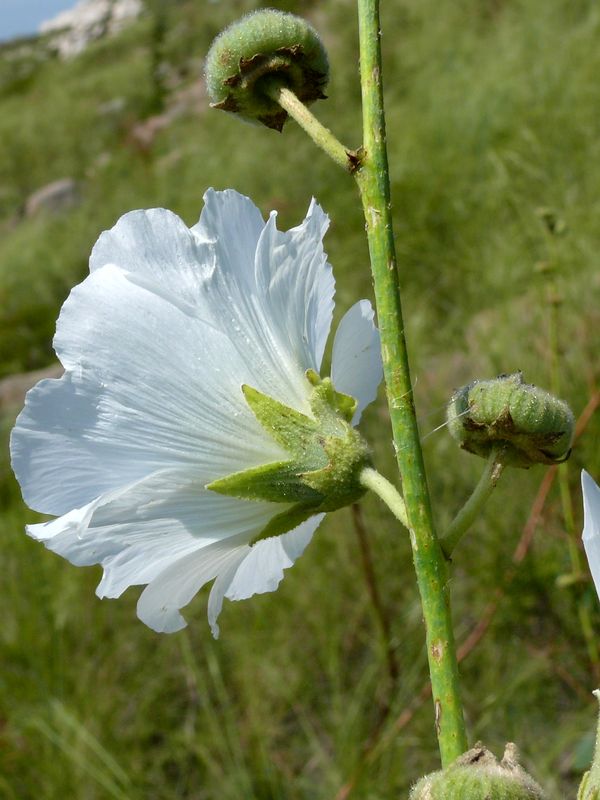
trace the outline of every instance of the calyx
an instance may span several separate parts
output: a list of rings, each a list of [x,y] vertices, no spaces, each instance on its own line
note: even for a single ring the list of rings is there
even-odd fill
[[[312,417],[298,411],[248,385],[242,387],[246,401],[260,424],[289,455],[288,459],[251,468],[226,476],[208,484],[206,488],[221,494],[252,500],[266,500],[271,502],[288,504],[288,508],[274,518],[262,532],[260,538],[278,534],[291,529],[316,513],[332,511],[354,502],[362,496],[365,490],[360,483],[359,476],[363,468],[370,465],[369,448],[351,423],[356,409],[356,400],[335,390],[329,378],[322,379],[310,369],[306,376],[312,387],[310,402]]]

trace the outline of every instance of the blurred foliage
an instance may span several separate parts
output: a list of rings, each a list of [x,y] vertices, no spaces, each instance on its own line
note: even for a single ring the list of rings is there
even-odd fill
[[[72,797],[82,800],[240,800],[331,800],[351,780],[356,798],[376,800],[406,796],[410,782],[438,765],[430,701],[421,704],[408,724],[399,725],[427,679],[422,627],[407,538],[374,499],[364,501],[372,557],[400,675],[392,684],[349,510],[331,517],[276,593],[224,607],[219,643],[209,637],[203,591],[188,610],[189,629],[169,637],[155,635],[135,619],[135,589],[116,602],[94,597],[99,569],[75,569],[23,535],[23,525],[35,517],[21,502],[4,447],[0,469],[0,522],[4,545],[1,585],[6,611],[0,634],[0,795],[21,800]],[[467,496],[483,465],[457,450],[440,426],[451,390],[471,379],[522,369],[527,380],[549,388],[557,347],[563,395],[578,416],[598,387],[600,207],[600,8],[590,0],[461,0],[447,5],[428,0],[386,0],[382,23],[394,214],[417,401],[438,522],[442,528]],[[52,363],[51,339],[58,311],[73,284],[85,278],[88,254],[99,233],[132,207],[167,206],[194,223],[205,187],[233,187],[251,196],[265,213],[277,207],[282,228],[297,224],[314,194],[333,219],[326,244],[337,279],[338,314],[372,291],[361,214],[354,187],[290,122],[281,136],[209,110],[199,93],[203,58],[215,33],[257,2],[153,1],[145,16],[114,38],[98,41],[72,62],[59,62],[39,39],[0,48],[0,376],[36,369]],[[573,796],[595,726],[594,675],[578,620],[578,606],[586,603],[597,631],[600,611],[589,581],[558,589],[555,579],[570,570],[559,492],[554,485],[544,506],[536,535],[485,635],[461,666],[470,736],[500,753],[506,739],[520,743],[526,764],[554,798]],[[455,554],[451,587],[458,638],[463,641],[505,581],[512,555],[545,472],[540,468],[506,475],[481,520]],[[355,8],[349,0],[272,4],[305,13],[324,36],[333,69],[328,100],[315,111],[349,146],[361,142]],[[82,201],[68,212],[26,215],[26,200],[37,188],[67,176],[80,182]],[[579,468],[600,476],[599,423],[595,414],[565,467],[580,525]],[[364,423],[381,471],[395,475],[383,392]],[[565,222],[562,236],[549,234],[538,211],[543,206]],[[558,346],[550,339],[550,291],[557,300]],[[2,428],[5,443],[15,415],[5,410]]]

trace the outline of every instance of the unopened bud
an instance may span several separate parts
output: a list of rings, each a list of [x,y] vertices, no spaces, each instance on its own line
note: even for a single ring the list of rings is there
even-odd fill
[[[560,463],[569,457],[575,428],[575,421],[569,406],[563,401],[543,390],[524,382],[520,372],[485,381],[474,381],[455,392],[448,407],[447,415],[449,432],[463,449],[486,458],[495,450],[501,463],[511,466],[527,468],[537,463],[550,464]]]
[[[205,68],[207,87],[212,107],[238,114],[246,120],[259,122],[280,132],[288,114],[264,92],[267,84],[276,81],[288,88],[306,105],[325,97],[324,92],[328,81],[329,69],[327,54],[317,33],[303,18],[273,9],[265,9],[248,15],[225,29],[214,41],[207,56]]]
[[[543,790],[523,769],[518,762],[517,748],[510,742],[506,747],[503,759],[499,762],[492,753],[480,744],[465,753],[446,769],[428,775],[421,779],[413,788],[410,795],[410,800],[544,800]]]

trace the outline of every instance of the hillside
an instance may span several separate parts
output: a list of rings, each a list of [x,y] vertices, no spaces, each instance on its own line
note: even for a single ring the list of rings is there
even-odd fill
[[[219,642],[212,641],[206,621],[206,591],[189,607],[190,628],[172,636],[157,636],[135,619],[135,590],[116,601],[100,601],[93,595],[101,570],[74,568],[24,535],[22,527],[36,516],[24,507],[8,463],[7,440],[31,371],[57,374],[51,343],[58,311],[73,285],[85,278],[89,253],[100,232],[131,208],[166,207],[195,223],[206,187],[234,188],[252,197],[265,214],[277,208],[282,229],[299,223],[313,194],[333,220],[325,243],[336,276],[338,317],[358,298],[373,296],[361,212],[355,189],[291,122],[280,135],[207,108],[201,68],[210,42],[225,24],[259,5],[252,0],[148,0],[144,14],[113,36],[98,39],[76,57],[60,60],[44,36],[0,46],[0,356],[2,593],[7,609],[0,635],[0,794],[9,798],[117,800],[340,800],[347,796],[372,800],[406,797],[412,779],[438,765],[430,702],[422,693],[427,671],[409,544],[383,508],[371,497],[363,503],[368,536],[367,555],[348,508],[333,514],[276,593],[224,606]],[[458,451],[443,428],[444,408],[454,388],[472,379],[522,369],[528,381],[559,392],[579,416],[598,399],[600,332],[600,48],[600,11],[592,0],[471,0],[441,5],[430,0],[384,0],[382,23],[394,218],[418,408],[437,519],[443,528],[467,496],[482,468],[477,459]],[[580,554],[580,468],[600,479],[600,413],[586,416],[573,455],[535,510],[537,524],[525,528],[546,473],[544,468],[508,473],[489,504],[486,520],[477,524],[456,553],[452,586],[457,637],[482,633],[461,665],[470,736],[500,753],[506,740],[519,742],[527,766],[555,800],[572,795],[591,754],[600,667],[581,630],[581,608],[599,631],[600,608],[586,572],[572,576]],[[272,3],[308,15],[328,47],[333,74],[327,100],[314,111],[349,146],[361,143],[355,7],[350,1]],[[363,427],[380,470],[394,480],[395,472],[383,391]],[[374,605],[367,556],[371,557],[385,622]]]

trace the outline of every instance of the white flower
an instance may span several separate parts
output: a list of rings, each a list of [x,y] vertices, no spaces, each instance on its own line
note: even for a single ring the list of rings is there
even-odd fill
[[[582,470],[581,477],[584,513],[584,527],[582,537],[587,558],[597,592],[600,598],[600,488],[586,471]]]
[[[66,372],[60,380],[44,380],[30,391],[11,438],[12,464],[30,508],[58,517],[50,522],[27,526],[28,533],[76,565],[102,564],[104,572],[97,590],[98,597],[118,597],[128,586],[147,584],[138,601],[138,617],[156,631],[173,632],[187,624],[179,612],[206,582],[216,578],[208,602],[208,618],[215,637],[223,598],[239,600],[276,589],[286,569],[301,555],[324,515],[315,514],[285,534],[252,542],[283,508],[281,503],[227,496],[206,489],[209,483],[234,473],[290,457],[258,422],[241,390],[244,384],[311,417],[309,370],[319,371],[333,313],[334,280],[321,243],[329,220],[314,201],[301,225],[286,232],[277,231],[275,212],[266,223],[250,200],[234,191],[208,191],[199,223],[189,230],[177,215],[163,209],[130,212],[99,238],[90,258],[90,276],[73,289],[59,316],[54,346]],[[358,399],[354,425],[365,406],[374,399],[381,376],[379,340],[370,303],[361,300],[343,316],[332,346],[332,380],[336,390]]]

